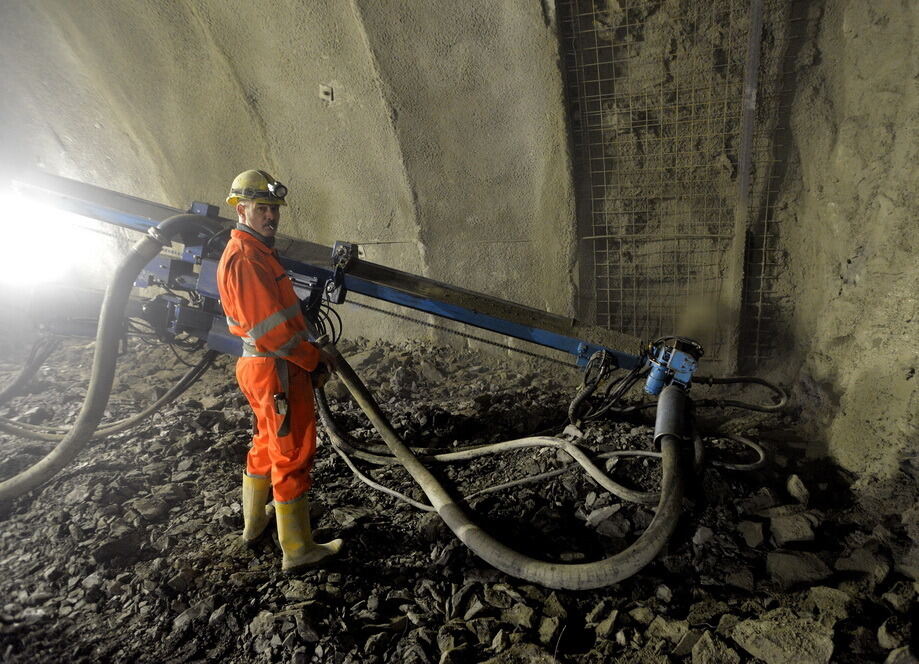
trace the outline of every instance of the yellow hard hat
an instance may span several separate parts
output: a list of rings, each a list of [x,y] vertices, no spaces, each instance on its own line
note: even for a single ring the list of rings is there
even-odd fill
[[[271,205],[286,205],[285,198],[288,192],[287,187],[262,170],[247,170],[236,176],[231,185],[230,194],[225,201],[234,208],[241,199],[250,200],[260,203]]]

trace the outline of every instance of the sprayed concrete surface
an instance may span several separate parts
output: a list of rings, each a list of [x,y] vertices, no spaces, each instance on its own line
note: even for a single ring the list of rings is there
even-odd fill
[[[411,3],[275,3],[267,17],[264,6],[242,3],[4,2],[1,58],[11,65],[2,106],[3,174],[25,164],[181,208],[198,199],[221,204],[234,174],[256,165],[286,181],[292,191],[284,222],[285,233],[327,244],[343,240],[365,243],[366,259],[570,315],[573,208],[556,40],[537,1],[514,6],[483,1],[442,6],[440,11]],[[383,336],[393,329],[375,320],[366,333]]]
[[[890,478],[899,476],[902,465],[915,463],[919,452],[919,379],[915,376],[919,359],[916,342],[919,337],[919,263],[917,257],[919,206],[915,187],[919,177],[919,93],[916,86],[919,58],[916,47],[919,5],[909,2],[835,2],[827,4],[815,39],[800,52],[798,84],[791,115],[795,152],[778,208],[787,260],[784,284],[791,338],[798,352],[792,357],[799,395],[815,439],[829,441],[829,451],[848,468]]]
[[[574,209],[557,41],[549,2],[465,3],[287,2],[265,6],[238,2],[8,1],[0,7],[5,94],[0,98],[0,174],[6,177],[32,166],[182,208],[197,199],[221,204],[233,175],[256,164],[289,183],[292,193],[282,229],[293,236],[329,244],[338,239],[365,243],[366,259],[569,316],[577,291]],[[813,2],[819,27],[813,41],[802,49],[792,116],[794,155],[778,210],[787,265],[780,286],[787,299],[788,354],[777,373],[794,384],[817,451],[827,451],[849,468],[891,477],[916,448],[916,294],[916,120],[916,3]],[[423,336],[423,329],[345,308],[352,333],[373,337]]]

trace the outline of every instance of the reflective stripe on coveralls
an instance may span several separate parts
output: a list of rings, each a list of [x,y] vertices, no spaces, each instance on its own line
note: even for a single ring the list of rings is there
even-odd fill
[[[308,490],[316,435],[312,387],[308,373],[317,367],[319,352],[308,340],[308,333],[293,286],[275,252],[253,235],[234,229],[218,266],[218,285],[230,332],[243,339],[243,357],[237,361],[237,379],[256,416],[257,430],[247,460],[247,474],[254,476],[270,475],[276,500],[286,502],[299,498]],[[287,396],[287,413],[280,414],[274,396],[283,393]],[[288,386],[280,380],[287,369]]]
[[[281,387],[280,395],[275,395],[276,410],[285,417],[278,431],[278,436],[286,436],[289,432],[290,419],[287,405],[287,396],[289,392],[289,385],[287,361],[282,359],[292,347],[305,337],[300,333],[292,337],[291,341],[276,352],[258,352],[255,345],[255,338],[269,331],[277,325],[301,313],[299,303],[280,312],[274,313],[251,329],[248,335],[243,337],[243,352],[242,357],[276,357],[275,364]],[[239,323],[227,316],[228,326],[242,327]],[[283,410],[279,409],[278,396],[283,399],[284,405]]]

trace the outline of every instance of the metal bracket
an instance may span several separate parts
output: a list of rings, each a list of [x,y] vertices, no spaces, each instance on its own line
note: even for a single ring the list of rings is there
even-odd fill
[[[219,218],[219,207],[204,202],[194,201],[188,211],[190,213],[217,219]]]
[[[353,265],[358,258],[359,245],[352,243],[336,241],[332,248],[331,264],[333,268],[340,268],[344,271],[348,271]]]
[[[332,249],[331,264],[333,268],[333,276],[325,283],[325,299],[334,304],[342,304],[345,300],[347,290],[344,284],[345,273],[354,265],[357,260],[359,248],[358,244],[336,241]]]

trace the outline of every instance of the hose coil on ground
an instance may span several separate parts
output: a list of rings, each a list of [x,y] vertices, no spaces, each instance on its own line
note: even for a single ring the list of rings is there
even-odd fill
[[[635,574],[658,555],[675,529],[679,517],[683,492],[683,482],[679,466],[682,441],[669,433],[661,437],[662,480],[660,497],[654,518],[642,535],[628,548],[603,560],[589,563],[565,564],[542,561],[513,550],[487,533],[472,520],[407,445],[403,443],[365,386],[333,345],[327,343],[322,347],[335,357],[337,374],[383,439],[392,454],[407,470],[423,491],[433,507],[456,536],[476,555],[503,572],[551,588],[582,590],[609,586]],[[659,412],[686,408],[686,396],[678,387],[668,387],[661,395]]]

